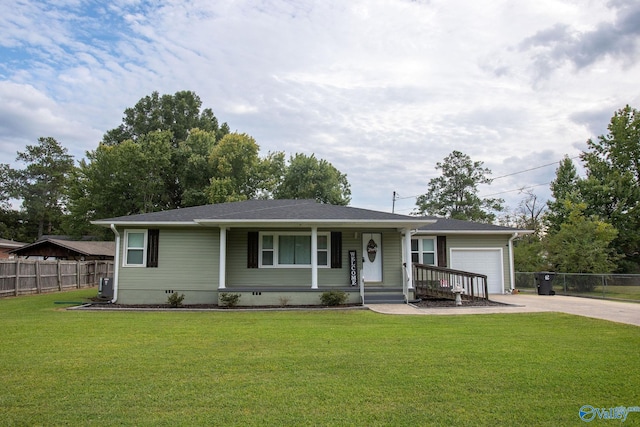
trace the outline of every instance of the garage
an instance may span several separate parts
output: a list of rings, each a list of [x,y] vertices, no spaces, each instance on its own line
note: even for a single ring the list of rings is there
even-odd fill
[[[487,279],[488,292],[492,294],[504,292],[503,263],[503,254],[501,248],[473,249],[452,248],[450,251],[450,267],[454,269],[486,275]]]

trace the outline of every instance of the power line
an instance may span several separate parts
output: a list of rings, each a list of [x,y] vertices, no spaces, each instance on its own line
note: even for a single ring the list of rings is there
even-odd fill
[[[558,161],[538,166],[532,168],[511,173],[496,177],[491,179],[491,181],[496,181],[494,180],[516,175],[527,172],[558,164],[560,162]],[[541,186],[551,184],[550,183],[538,184],[529,186],[525,186],[517,189],[508,190],[484,196],[484,197],[488,197],[501,194],[518,191],[521,191],[527,188],[533,188]],[[393,199],[394,205],[396,200],[414,199],[420,196],[420,194],[411,196],[400,197],[398,193],[394,191],[394,195]],[[575,156],[568,159],[572,160],[576,159],[580,157],[580,155]]]
[[[494,181],[501,178],[512,176],[523,173],[531,171],[558,164],[558,162],[554,162],[552,163],[551,163],[539,166],[524,170],[504,175],[493,178],[490,179]],[[580,155],[569,158],[571,160],[578,158],[579,156]]]
[[[486,195],[482,196],[484,198],[498,195],[517,191],[521,192],[527,189],[529,189],[537,187],[551,184],[551,182],[546,182],[548,183],[544,183],[532,185],[528,185],[515,189],[503,191]]]

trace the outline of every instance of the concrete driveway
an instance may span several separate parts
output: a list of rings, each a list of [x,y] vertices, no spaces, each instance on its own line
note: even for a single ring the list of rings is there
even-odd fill
[[[369,309],[380,313],[391,314],[438,315],[482,314],[499,313],[560,312],[640,326],[640,303],[633,303],[555,295],[549,296],[530,294],[518,294],[514,295],[491,295],[490,299],[494,301],[509,304],[505,306],[433,308],[419,308],[405,304],[390,304],[368,305]]]

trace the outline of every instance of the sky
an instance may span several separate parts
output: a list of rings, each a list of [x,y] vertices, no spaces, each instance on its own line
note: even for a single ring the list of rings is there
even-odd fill
[[[586,148],[586,140],[605,134],[612,114],[627,104],[640,109],[640,3],[636,0],[474,0],[197,0],[163,1],[5,0],[0,2],[0,162],[19,167],[15,154],[36,143],[39,137],[54,136],[78,161],[98,146],[105,132],[121,124],[124,110],[151,93],[172,94],[184,90],[193,90],[220,121],[255,138],[264,157],[268,152],[303,153],[325,159],[347,176],[352,190],[351,206],[407,214],[415,209],[415,196],[425,193],[430,179],[441,175],[435,166],[456,149],[492,171],[493,184],[479,186],[480,197],[502,197],[509,211],[516,209],[528,189],[545,201],[558,163],[564,156],[575,157]]]

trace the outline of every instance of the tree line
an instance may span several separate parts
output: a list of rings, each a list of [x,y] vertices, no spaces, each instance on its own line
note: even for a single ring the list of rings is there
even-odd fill
[[[255,139],[245,133],[231,132],[227,123],[220,124],[210,108],[203,109],[199,96],[192,91],[181,91],[171,95],[160,95],[156,92],[139,100],[134,107],[125,109],[122,124],[106,132],[96,150],[86,151],[86,157],[77,164],[66,148],[52,137],[40,137],[36,145],[28,145],[23,152],[18,152],[16,160],[27,165],[22,169],[13,169],[7,164],[0,164],[0,237],[27,242],[33,241],[45,234],[64,234],[73,236],[92,235],[107,237],[104,230],[91,226],[90,220],[207,204],[259,198],[310,198],[322,203],[346,205],[351,201],[351,191],[347,177],[326,160],[298,153],[286,157],[285,152],[270,152],[261,158],[260,148]],[[21,210],[15,210],[9,206],[11,199],[21,200]]]
[[[478,197],[478,184],[491,184],[491,171],[480,162],[475,162],[467,155],[455,150],[435,167],[442,175],[429,181],[427,192],[417,198],[415,214],[425,214],[457,219],[500,224],[533,231],[533,234],[523,236],[515,242],[515,267],[517,271],[551,271],[573,273],[640,273],[640,112],[628,105],[614,113],[609,124],[607,133],[587,142],[587,149],[578,156],[586,175],[580,178],[572,159],[565,157],[558,165],[555,178],[550,185],[552,198],[544,203],[530,189],[514,212],[507,215],[502,199],[482,198]]]
[[[526,224],[537,232],[520,242],[516,249],[516,261],[520,263],[521,271],[538,271],[546,267],[559,272],[588,273],[640,273],[640,112],[628,105],[615,112],[610,121],[607,133],[587,141],[587,149],[580,154],[579,159],[586,176],[580,177],[572,159],[566,157],[559,163],[555,177],[550,186],[552,197],[536,220],[536,215],[530,215]],[[530,207],[524,211],[533,213]]]
[[[220,124],[210,108],[203,109],[200,99],[194,92],[182,91],[172,95],[160,95],[156,92],[139,100],[134,107],[126,109],[121,125],[106,132],[100,144],[76,164],[65,148],[52,137],[44,137],[17,154],[17,160],[26,165],[24,169],[13,169],[7,164],[0,164],[0,237],[29,243],[44,234],[93,235],[110,239],[109,231],[91,226],[90,220],[207,204],[259,198],[307,198],[330,204],[347,205],[352,197],[347,176],[325,160],[297,153],[288,157],[282,152],[270,152],[261,157],[259,145],[250,135],[231,131],[226,123]],[[491,171],[464,153],[455,150],[435,166],[442,175],[430,180],[425,194],[418,196],[414,215],[434,215],[448,218],[506,225],[534,231],[515,242],[516,271],[551,271],[581,273],[640,272],[640,113],[628,105],[613,114],[606,134],[587,141],[587,149],[578,156],[586,175],[580,178],[572,159],[566,157],[560,162],[550,187],[553,198],[545,203],[529,190],[514,213],[505,215],[504,200],[478,197],[478,185],[491,183]],[[19,199],[22,204],[20,210],[11,209],[10,199]]]

